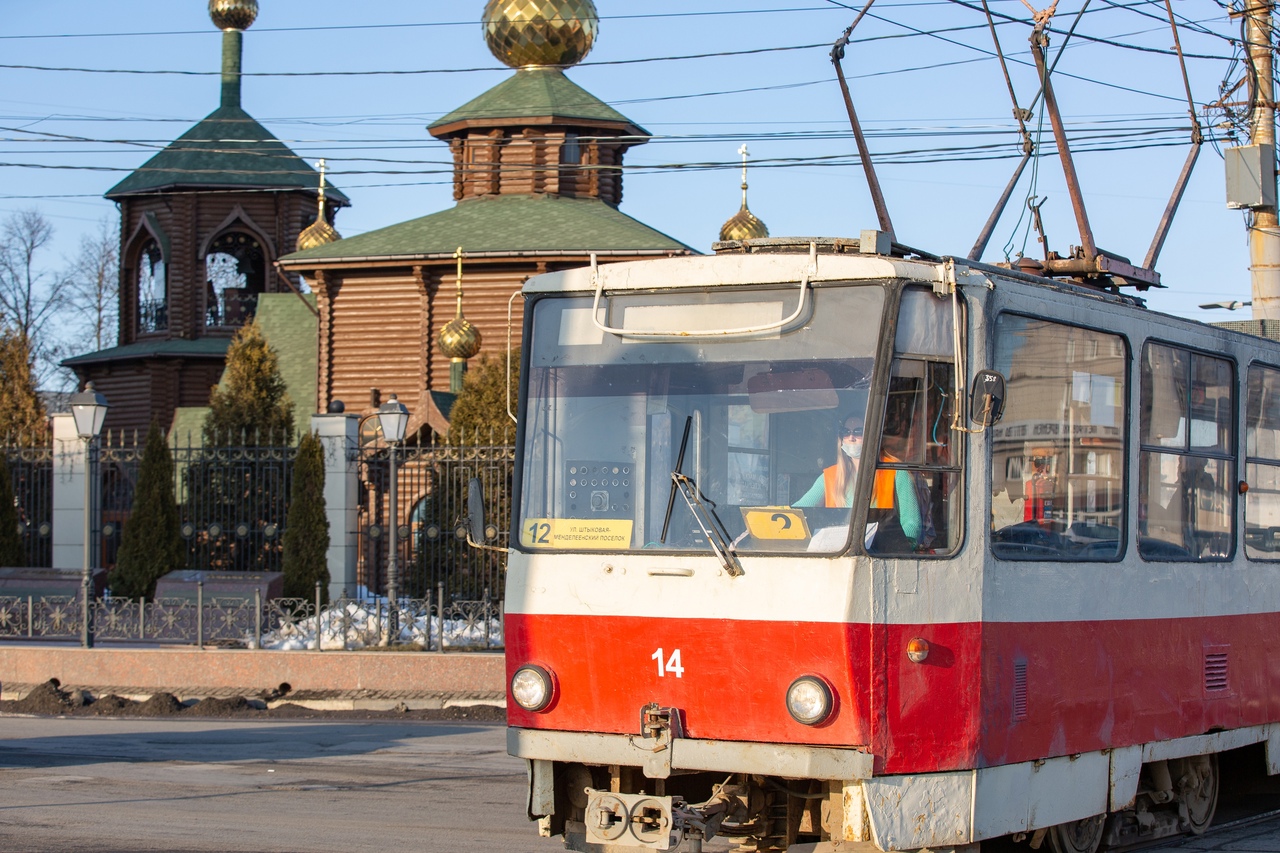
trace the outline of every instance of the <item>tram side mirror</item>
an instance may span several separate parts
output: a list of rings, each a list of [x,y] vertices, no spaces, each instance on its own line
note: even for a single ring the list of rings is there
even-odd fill
[[[467,527],[468,537],[471,543],[476,544],[484,542],[486,538],[485,508],[481,481],[477,478],[471,478],[468,485],[467,504]]]
[[[1005,402],[1006,380],[998,371],[982,370],[976,374],[972,386],[970,402],[970,421],[985,428],[998,423],[1002,416]]]

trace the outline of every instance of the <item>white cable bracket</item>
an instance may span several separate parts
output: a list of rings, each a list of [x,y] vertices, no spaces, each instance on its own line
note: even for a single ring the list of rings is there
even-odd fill
[[[811,243],[809,265],[804,271],[799,282],[799,295],[797,307],[792,314],[776,322],[763,325],[713,330],[643,330],[609,326],[599,320],[600,303],[603,293],[603,280],[593,268],[594,295],[591,316],[594,325],[603,332],[620,337],[637,338],[704,338],[754,335],[787,327],[801,317],[806,307],[811,275],[816,272],[816,243]]]

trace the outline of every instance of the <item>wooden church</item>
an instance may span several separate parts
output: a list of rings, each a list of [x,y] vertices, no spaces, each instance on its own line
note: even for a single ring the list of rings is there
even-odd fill
[[[211,19],[223,32],[221,106],[107,192],[121,211],[119,346],[64,360],[82,382],[89,381],[111,402],[106,428],[145,430],[153,420],[168,429],[178,407],[206,406],[212,387],[222,375],[227,347],[235,330],[253,318],[263,294],[296,292],[297,285],[280,274],[274,264],[283,255],[296,249],[301,232],[329,229],[336,209],[349,203],[345,195],[333,189],[320,196],[320,175],[241,108],[241,65],[243,32],[255,21],[257,0],[215,0],[209,4]],[[310,411],[312,400],[303,400],[298,407]]]
[[[454,164],[454,208],[282,257],[283,269],[304,275],[316,294],[320,315],[317,411],[340,399],[348,411],[370,411],[394,392],[411,412],[408,435],[428,428],[447,431],[444,409],[451,389],[456,391],[463,364],[472,356],[506,352],[509,303],[515,344],[519,342],[521,301],[511,299],[529,275],[585,265],[593,252],[607,262],[697,253],[693,249],[621,212],[623,155],[629,147],[647,142],[648,132],[571,81],[562,70],[584,59],[596,36],[598,20],[591,0],[541,0],[519,3],[490,0],[484,12],[487,45],[496,57],[516,70],[513,76],[433,123],[428,131],[449,144]],[[462,250],[465,299],[458,287],[458,249]]]

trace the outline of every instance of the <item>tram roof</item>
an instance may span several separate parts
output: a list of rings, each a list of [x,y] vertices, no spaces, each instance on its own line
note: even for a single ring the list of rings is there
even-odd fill
[[[857,239],[823,238],[774,238],[777,250],[644,260],[599,265],[605,288],[614,291],[797,283],[808,274],[810,282],[830,281],[902,279],[936,283],[946,280],[948,266],[953,266],[959,279],[976,275],[1017,281],[1073,295],[1144,308],[1145,299],[1127,294],[1118,294],[1069,282],[1046,278],[990,264],[959,258],[931,255],[895,245],[903,254],[860,254]],[[562,293],[594,291],[596,282],[590,267],[548,273],[530,278],[524,286],[525,293]],[[812,256],[806,248],[811,244],[817,249]]]

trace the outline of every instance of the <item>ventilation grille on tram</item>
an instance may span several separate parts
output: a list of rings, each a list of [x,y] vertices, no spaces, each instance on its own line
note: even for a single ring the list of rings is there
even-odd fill
[[[1206,692],[1219,692],[1226,691],[1228,687],[1228,656],[1226,652],[1206,652],[1204,663],[1204,688]]]
[[[1019,661],[1014,664],[1013,718],[1015,721],[1026,720],[1028,712],[1027,671],[1027,665],[1025,661]]]

